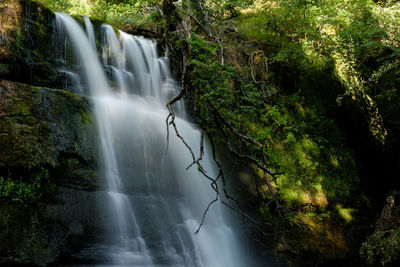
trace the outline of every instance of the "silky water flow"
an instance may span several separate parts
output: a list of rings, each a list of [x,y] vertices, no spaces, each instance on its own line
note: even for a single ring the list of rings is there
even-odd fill
[[[205,222],[198,234],[194,234],[201,222],[203,214],[207,206],[215,197],[209,181],[198,172],[196,167],[185,169],[191,162],[190,153],[171,128],[169,146],[167,153],[166,122],[167,112],[165,105],[169,99],[177,94],[180,89],[170,72],[168,58],[157,56],[157,42],[142,37],[132,36],[121,31],[117,32],[109,25],[101,25],[102,40],[96,40],[92,25],[89,19],[85,17],[85,29],[69,16],[62,13],[56,13],[56,26],[71,45],[75,55],[76,61],[82,71],[78,72],[69,71],[69,76],[79,80],[79,85],[75,92],[88,94],[93,100],[95,117],[98,124],[101,168],[104,179],[104,197],[99,204],[103,213],[102,240],[86,248],[81,252],[88,257],[98,257],[97,265],[106,266],[170,266],[239,267],[250,266],[245,256],[243,243],[230,225],[230,212],[219,203],[215,203],[208,211]],[[181,134],[190,145],[197,156],[200,152],[200,132],[196,126],[185,120],[185,112],[183,103],[179,102],[174,107],[177,116],[175,121]],[[206,144],[202,164],[209,176],[216,176],[217,170]]]

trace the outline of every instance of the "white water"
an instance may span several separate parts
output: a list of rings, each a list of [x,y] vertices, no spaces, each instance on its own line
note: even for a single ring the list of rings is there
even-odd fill
[[[249,266],[243,254],[243,247],[237,235],[229,225],[229,216],[226,209],[217,203],[210,208],[204,225],[198,234],[194,235],[201,221],[204,210],[215,197],[208,180],[198,173],[197,168],[185,169],[191,162],[191,157],[187,149],[171,130],[169,149],[166,155],[166,128],[165,121],[167,114],[165,107],[167,100],[179,92],[179,88],[171,75],[167,57],[158,57],[156,42],[140,37],[134,37],[123,32],[115,33],[112,27],[105,25],[102,28],[104,39],[101,53],[102,65],[97,54],[92,26],[89,20],[85,20],[86,33],[69,15],[57,13],[56,17],[59,25],[65,30],[77,56],[81,60],[84,71],[83,78],[88,86],[88,94],[93,97],[95,114],[99,130],[99,141],[103,157],[101,161],[105,181],[104,198],[102,202],[105,217],[101,239],[83,252],[87,257],[98,258],[99,265],[130,266],[189,266],[220,267]],[[181,134],[192,147],[195,153],[199,154],[200,132],[195,126],[185,120],[183,102],[175,106],[178,115],[176,122]],[[215,176],[216,172],[210,152],[207,146],[202,164],[209,176]]]
[[[94,32],[90,19],[86,16],[84,16],[84,20],[86,33],[88,37],[89,41],[92,46],[95,51],[96,49],[96,44]]]

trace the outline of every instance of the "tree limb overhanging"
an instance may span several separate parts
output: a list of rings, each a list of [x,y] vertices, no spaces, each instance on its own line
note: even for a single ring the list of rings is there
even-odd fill
[[[219,125],[218,119],[222,120],[223,124],[225,124],[232,133],[237,136],[242,140],[253,144],[260,148],[263,155],[264,164],[262,164],[253,157],[249,155],[240,153],[234,149],[229,140],[225,140],[223,141],[227,146],[229,150],[232,155],[238,158],[244,159],[254,164],[265,173],[269,174],[273,178],[276,184],[276,175],[283,174],[280,172],[273,172],[265,166],[266,162],[264,151],[264,146],[257,141],[253,139],[242,134],[235,128],[225,119],[217,108],[211,102],[210,104],[213,109],[215,122],[219,129],[226,138],[224,139],[228,139],[228,135],[226,133],[223,128]],[[279,214],[282,215],[280,212],[282,209],[284,212],[284,208],[280,202],[278,197],[270,182],[266,178],[265,180],[269,190],[272,195],[277,207]]]
[[[173,104],[182,99],[187,91],[186,77],[190,50],[189,51],[190,29],[190,19],[188,25],[177,11],[175,5],[173,4],[174,0],[163,0],[160,7],[157,5],[161,15],[166,19],[169,26],[172,30],[172,24],[176,25],[175,33],[176,31],[181,42],[182,62],[180,85],[181,89],[177,95],[169,100],[166,106],[169,113],[166,119],[167,133],[167,142],[166,153],[168,152],[169,140],[169,128],[172,124],[175,133],[191,154],[192,162],[186,169],[188,169],[195,165],[197,166],[197,170],[207,179],[211,181],[211,188],[216,192],[216,197],[207,206],[203,214],[202,220],[195,234],[199,232],[204,223],[207,214],[211,206],[219,200],[224,205],[242,215],[242,218],[246,218],[254,223],[260,224],[242,210],[238,200],[229,195],[225,187],[225,180],[220,162],[216,158],[215,148],[212,135],[204,129],[211,144],[213,158],[218,168],[218,173],[215,178],[208,175],[201,164],[204,151],[204,135],[202,131],[200,142],[200,154],[197,159],[191,147],[180,133],[175,122],[175,114],[173,108]],[[266,167],[266,161],[264,151],[264,145],[253,139],[240,133],[235,127],[225,119],[215,105],[209,103],[216,124],[225,138],[224,142],[233,156],[244,159],[254,164],[265,173],[270,175],[276,183],[276,175],[281,174],[280,172],[273,172]],[[229,131],[229,132],[241,140],[260,149],[262,153],[263,163],[261,163],[257,160],[249,155],[240,153],[235,150],[229,141],[228,136],[219,124],[220,121]],[[224,64],[223,49],[222,39],[219,35],[216,37],[192,15],[186,14],[190,18],[191,18],[205,31],[208,36],[220,45],[221,59],[221,64]],[[286,215],[284,207],[280,203],[279,199],[270,182],[266,179],[267,186],[272,195],[278,209],[279,215]],[[231,200],[235,203],[237,207],[232,206],[225,200]],[[224,195],[221,194],[219,182],[220,178],[222,181],[222,191]]]
[[[174,112],[172,106],[167,104],[170,113],[169,114],[166,121],[167,125],[167,142],[169,142],[169,126],[172,125],[176,135],[182,142],[190,152],[192,157],[192,163],[185,169],[188,169],[194,165],[196,165],[199,172],[207,179],[211,181],[211,188],[215,191],[216,195],[216,199],[212,200],[208,205],[206,209],[203,214],[202,221],[195,233],[196,234],[200,231],[210,207],[219,199],[223,205],[237,212],[242,215],[242,217],[247,219],[251,221],[256,224],[262,223],[253,219],[253,218],[243,211],[237,199],[234,198],[228,194],[225,188],[225,184],[224,177],[220,164],[215,157],[215,148],[212,144],[213,157],[219,169],[217,177],[215,179],[207,174],[205,169],[201,166],[201,161],[204,151],[203,145],[204,147],[203,134],[200,143],[200,156],[196,159],[195,155],[192,149],[179,132],[175,122],[175,117]],[[218,180],[221,178],[223,181],[223,190],[226,199],[232,200],[239,207],[237,208],[226,202],[220,191]],[[268,223],[263,222],[264,225]]]

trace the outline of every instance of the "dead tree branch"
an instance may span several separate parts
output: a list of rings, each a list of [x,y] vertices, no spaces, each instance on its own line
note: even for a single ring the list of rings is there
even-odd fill
[[[212,204],[214,204],[217,200],[218,202],[219,195],[217,192],[216,197],[216,198],[210,202],[207,206],[207,207],[204,212],[202,218],[202,220],[198,228],[194,233],[194,234],[198,234],[198,233],[203,225],[205,220],[206,215],[208,212],[208,211]]]
[[[274,172],[269,169],[265,166],[266,160],[264,148],[264,145],[253,139],[240,133],[237,129],[224,118],[221,113],[214,104],[210,103],[214,113],[214,117],[215,123],[220,131],[225,136],[225,140],[223,141],[227,146],[231,154],[237,158],[244,159],[254,164],[265,173],[269,174],[273,178],[276,184],[276,175],[283,173],[279,172]],[[232,145],[228,140],[228,136],[224,130],[220,125],[218,119],[222,121],[224,125],[226,125],[230,132],[237,136],[242,140],[255,145],[261,149],[262,156],[264,165],[253,157],[249,155],[240,153],[235,149],[234,149]],[[278,197],[269,180],[265,179],[266,183],[269,190],[276,204],[279,214],[282,215],[280,211],[283,210],[284,214],[286,213],[284,208],[280,202]]]
[[[233,133],[240,138],[240,139],[253,144],[260,148],[264,147],[263,146],[262,144],[255,140],[251,138],[240,133],[237,129],[233,127],[231,123],[230,123],[224,118],[220,112],[213,103],[210,102],[210,104],[215,113],[218,117],[231,131]]]
[[[203,218],[201,223],[199,227],[195,233],[198,233],[203,224],[207,213],[212,204],[214,204],[217,200],[221,200],[221,204],[237,212],[242,215],[242,217],[247,219],[251,221],[256,224],[262,223],[254,220],[251,216],[244,212],[239,203],[238,200],[229,195],[225,187],[225,181],[221,165],[216,158],[215,146],[212,140],[211,142],[212,152],[214,160],[219,170],[216,178],[210,177],[202,166],[201,162],[204,152],[204,140],[203,133],[200,140],[200,154],[198,159],[195,158],[195,154],[190,146],[179,132],[175,122],[175,115],[172,106],[169,104],[172,100],[166,105],[169,111],[166,121],[167,127],[167,142],[169,142],[169,126],[172,125],[176,135],[186,147],[189,151],[192,158],[192,163],[186,168],[188,169],[194,165],[196,165],[199,172],[207,179],[211,181],[211,185],[212,189],[216,192],[216,199],[210,202],[207,207],[203,214]],[[223,191],[226,199],[232,200],[239,207],[237,208],[226,202],[221,194],[218,181],[221,177],[223,181]],[[206,134],[210,137],[212,135]]]
[[[190,19],[188,25],[177,11],[173,0],[162,0],[161,6],[157,5],[156,6],[160,13],[167,20],[168,26],[173,25],[177,26],[174,30],[182,42],[181,50],[182,54],[182,70],[180,82],[181,90],[177,95],[169,100],[166,106],[169,113],[166,119],[167,133],[167,142],[166,153],[168,152],[169,138],[169,128],[172,124],[175,133],[191,154],[192,162],[187,168],[188,169],[195,165],[197,166],[197,170],[207,179],[211,182],[211,186],[217,197],[208,204],[203,214],[201,223],[195,233],[199,232],[205,221],[206,216],[211,206],[219,200],[221,204],[237,212],[247,219],[255,223],[259,223],[252,218],[242,210],[237,200],[228,194],[225,188],[225,181],[221,165],[216,158],[215,147],[213,142],[212,135],[206,132],[211,144],[213,157],[214,161],[218,167],[218,174],[215,178],[208,175],[201,164],[204,152],[204,141],[203,132],[200,141],[200,154],[197,160],[191,147],[179,132],[175,120],[175,114],[173,108],[173,104],[182,99],[187,90],[186,80],[189,56],[189,42],[191,38],[190,27]],[[213,106],[214,115],[228,128],[230,133],[232,133],[240,139],[257,147],[264,153],[264,146],[256,140],[242,134],[225,119],[215,106]],[[256,166],[273,177],[276,182],[275,175],[280,174],[270,171],[266,166],[266,162],[264,154],[263,165],[249,155],[242,155],[235,150],[228,141],[226,143],[232,154],[256,164]],[[223,45],[221,37],[221,33],[216,37],[193,16],[189,14],[189,18],[193,19],[214,41],[219,43],[221,54],[221,64],[224,64],[223,51]],[[274,191],[272,186],[268,180],[267,184],[280,210],[281,206],[278,197]],[[224,196],[221,193],[218,182],[220,178],[222,179]],[[238,207],[233,206],[225,200],[232,200]],[[222,131],[227,138],[229,137]],[[170,30],[174,29],[171,26]]]

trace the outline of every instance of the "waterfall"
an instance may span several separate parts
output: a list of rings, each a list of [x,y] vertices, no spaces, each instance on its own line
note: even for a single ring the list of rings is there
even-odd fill
[[[101,168],[104,179],[102,197],[99,202],[104,219],[101,223],[103,231],[97,241],[92,243],[81,252],[84,257],[95,258],[98,265],[117,266],[192,266],[217,267],[250,266],[244,254],[244,246],[231,224],[229,211],[218,202],[210,208],[203,226],[198,234],[194,234],[200,223],[206,207],[215,197],[209,182],[193,167],[186,170],[191,161],[190,152],[171,131],[168,152],[166,153],[167,142],[165,120],[168,114],[165,107],[166,101],[179,92],[179,87],[170,72],[168,58],[158,56],[156,42],[142,37],[132,36],[121,31],[117,33],[108,25],[102,25],[102,51],[97,51],[92,26],[89,19],[85,19],[85,30],[74,20],[66,14],[56,13],[57,25],[62,28],[81,62],[83,72],[79,74],[87,86],[86,93],[93,99],[95,115],[99,132],[99,143],[101,150]],[[176,122],[181,134],[191,146],[197,156],[200,152],[200,132],[196,126],[185,119],[184,106],[182,102],[175,105],[177,117]],[[202,164],[209,176],[215,176],[217,171],[209,148],[206,144]]]
[[[84,16],[85,27],[86,33],[90,42],[91,46],[92,44],[93,49],[96,49],[96,44],[94,32],[93,27],[90,20],[87,16]]]

